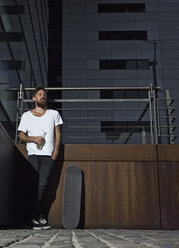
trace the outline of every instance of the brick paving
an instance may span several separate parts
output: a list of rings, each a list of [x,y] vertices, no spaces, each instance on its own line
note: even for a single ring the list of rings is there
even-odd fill
[[[19,248],[109,248],[174,248],[179,248],[179,230],[165,230],[167,231],[159,230],[132,230],[110,229],[79,229],[73,230],[59,229],[41,230],[37,231],[25,229],[12,229],[6,230],[0,229],[0,247]]]

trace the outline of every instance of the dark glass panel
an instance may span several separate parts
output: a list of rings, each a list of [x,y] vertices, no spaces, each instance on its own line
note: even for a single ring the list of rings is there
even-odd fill
[[[135,3],[133,4],[98,4],[98,12],[101,13],[111,13],[128,12],[146,12],[145,4],[142,3],[138,4],[140,3]]]
[[[17,8],[16,6],[4,5],[5,6],[1,5],[0,8],[0,14],[18,14],[18,10],[19,10],[20,14],[23,14],[24,12],[24,6],[22,5],[18,5],[18,9]]]
[[[136,69],[140,70],[144,70],[149,69],[149,60],[145,59],[134,60],[132,59],[130,60],[99,60],[99,69],[112,69],[129,70],[136,70]]]
[[[145,40],[149,39],[147,37],[147,31],[99,31],[98,34],[98,39],[101,40]]]

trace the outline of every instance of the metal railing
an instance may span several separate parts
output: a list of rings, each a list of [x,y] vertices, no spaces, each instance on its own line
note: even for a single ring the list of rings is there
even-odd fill
[[[63,87],[50,88],[50,87],[44,88],[48,91],[61,91],[62,99],[49,99],[48,101],[51,106],[55,105],[55,109],[61,112],[64,123],[62,129],[62,136],[65,143],[102,143],[106,143],[113,142],[125,144],[130,143],[148,143],[152,144],[165,143],[173,144],[176,137],[173,131],[177,128],[173,125],[174,120],[172,104],[174,102],[169,95],[169,91],[163,92],[160,88],[150,85],[146,87]],[[20,88],[7,88],[7,90],[11,90],[17,91],[17,104],[16,127],[16,133],[15,142],[18,143],[18,137],[17,128],[23,112],[29,109],[29,105],[32,101],[29,93],[35,88],[23,88],[21,84]],[[129,93],[130,97],[126,96],[124,97],[100,98],[100,91],[125,92]],[[137,97],[131,97],[130,92],[143,92],[144,94]],[[94,97],[89,97],[88,94],[96,96]],[[162,97],[159,95],[162,91]]]

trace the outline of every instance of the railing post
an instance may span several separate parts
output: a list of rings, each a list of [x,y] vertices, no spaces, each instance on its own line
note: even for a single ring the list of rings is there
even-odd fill
[[[166,90],[166,100],[167,98],[166,102],[167,112],[168,119],[169,133],[169,142],[170,144],[174,144],[174,140],[173,125],[172,110],[171,104],[172,102],[171,98],[169,94],[169,90]]]
[[[144,126],[141,133],[142,137],[142,144],[146,144],[147,143],[146,138],[146,133],[145,128]]]
[[[15,140],[15,144],[17,144],[18,138],[18,130],[19,120],[19,116],[21,117],[23,113],[23,101],[24,97],[23,86],[21,83],[20,86],[19,90],[17,94],[17,104],[16,119],[16,127]],[[20,116],[19,114],[20,111]]]
[[[150,122],[150,130],[151,140],[151,144],[153,144],[153,125],[152,110],[152,86],[151,86],[148,92],[149,107]]]
[[[153,101],[154,115],[154,123],[155,137],[155,144],[158,144],[158,128],[157,117],[156,102],[156,93],[155,89],[152,89]]]
[[[158,96],[156,99],[156,103],[157,117],[157,127],[158,131],[157,129],[158,133],[158,143],[161,143],[161,132],[160,117],[159,102]]]

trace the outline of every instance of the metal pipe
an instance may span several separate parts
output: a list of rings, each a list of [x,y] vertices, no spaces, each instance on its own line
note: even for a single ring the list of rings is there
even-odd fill
[[[156,92],[152,90],[153,101],[153,105],[154,117],[154,123],[155,137],[155,144],[158,144],[158,132],[157,117],[156,102],[156,100],[155,95],[156,97],[155,93]]]
[[[151,91],[149,91],[148,94],[149,106],[150,120],[150,124],[151,138],[151,144],[153,144],[153,127],[152,112],[152,107],[151,100],[152,102],[151,95]]]
[[[78,103],[81,102],[85,102],[83,103],[88,102],[146,102],[149,100],[147,99],[54,99],[50,102],[54,103],[53,102],[55,103],[60,102],[70,102],[68,103],[74,102]],[[29,99],[25,99],[22,101],[27,102],[33,102],[33,100]]]
[[[61,91],[66,90],[150,90],[150,87],[146,86],[148,87],[46,87],[43,89],[48,90],[63,90]],[[19,89],[20,88],[13,87],[9,87],[4,90],[11,91],[18,91]],[[24,90],[25,91],[32,91],[36,89],[34,87],[30,88],[31,87],[27,87],[23,88]],[[159,90],[160,90],[160,87],[155,87],[152,89]]]

